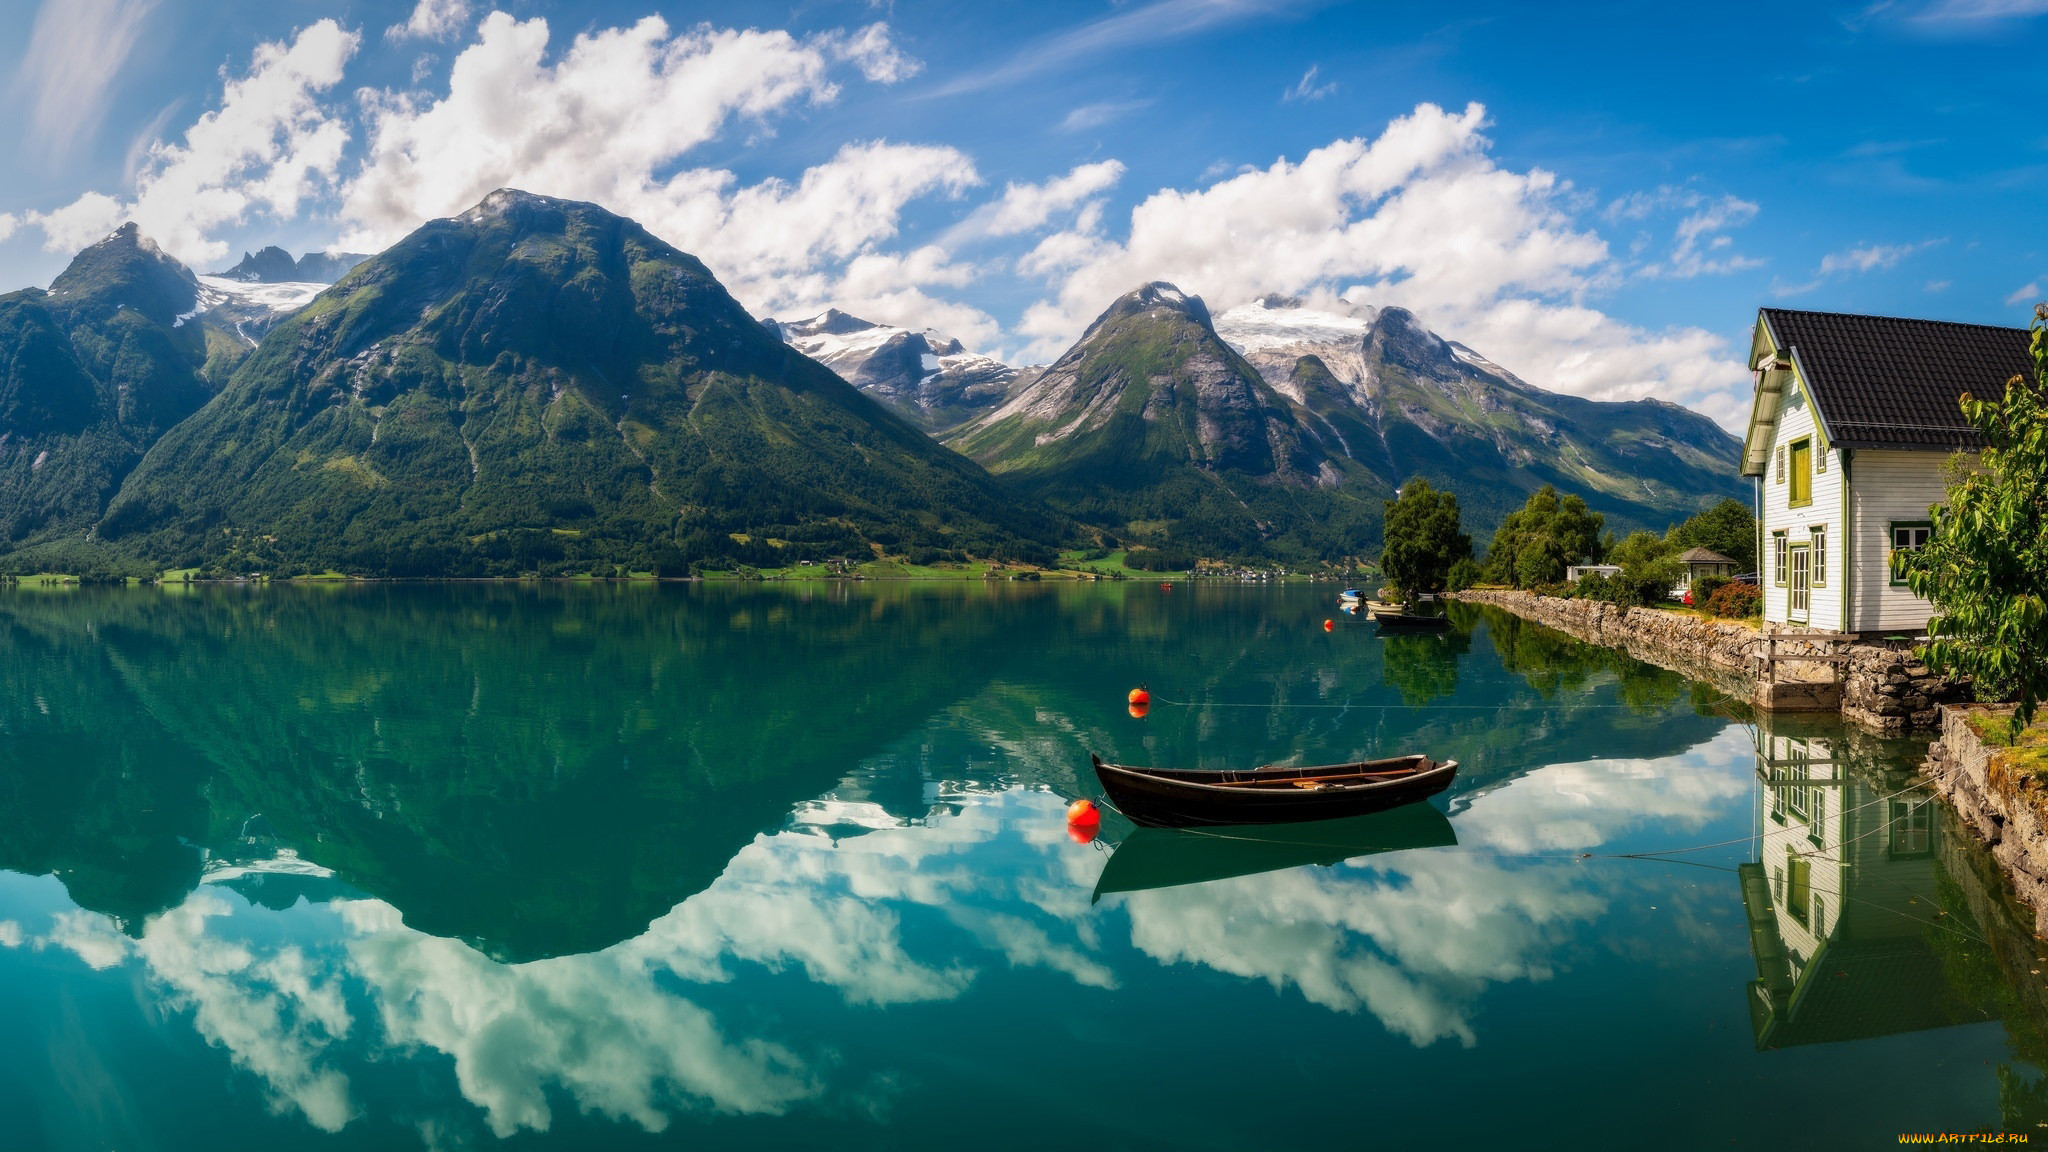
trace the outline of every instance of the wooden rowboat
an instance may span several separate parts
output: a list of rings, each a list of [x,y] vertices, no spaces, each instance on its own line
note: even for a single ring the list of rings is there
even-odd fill
[[[1179,827],[1290,823],[1358,815],[1393,808],[1432,796],[1448,787],[1456,774],[1456,761],[1437,762],[1422,754],[1380,760],[1308,767],[1266,766],[1250,770],[1212,771],[1147,768],[1113,764],[1091,755],[1094,770],[1114,808],[1140,826]]]
[[[1375,609],[1371,614],[1373,621],[1386,631],[1448,630],[1452,622],[1444,615],[1422,615],[1405,612],[1398,609],[1386,610]]]

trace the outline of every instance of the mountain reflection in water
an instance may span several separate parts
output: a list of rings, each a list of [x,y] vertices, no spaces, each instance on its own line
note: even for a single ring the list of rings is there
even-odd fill
[[[1233,1093],[1185,1090],[1236,1068],[1368,1067],[1385,1098],[1374,1127],[1387,1141],[1521,1139],[1555,1129],[1583,1142],[1679,1117],[1707,1145],[1763,1125],[1841,1135],[2027,1121],[2039,1095],[2040,963],[1974,848],[1910,793],[1888,799],[1910,747],[1730,720],[1718,694],[1504,616],[1453,605],[1457,631],[1423,646],[1323,630],[1319,589],[1150,588],[390,588],[0,596],[0,1019],[25,1043],[1,1056],[0,1123],[31,1147],[482,1147],[514,1136],[583,1149],[657,1132],[698,1145],[952,1146],[969,1124],[989,1146],[1025,1146],[1066,1131],[1077,1099],[1105,1141],[1139,1148],[1328,1142],[1356,1135],[1350,1096],[1305,1095],[1281,1118]],[[1218,843],[1111,828],[1116,850],[1069,841],[1062,809],[1092,789],[1087,753],[1193,765],[1351,759],[1412,749],[1466,765],[1442,804]],[[1167,702],[1136,721],[1121,694],[1143,679]],[[1447,1083],[1495,1083],[1499,1106],[1473,1109]],[[1813,1093],[1769,1095],[1789,1060]],[[1728,1091],[1759,1101],[1741,1118],[1714,1103]],[[1680,862],[1617,856],[1701,846]],[[1596,1127],[1584,1121],[1589,1082],[1603,1084]]]

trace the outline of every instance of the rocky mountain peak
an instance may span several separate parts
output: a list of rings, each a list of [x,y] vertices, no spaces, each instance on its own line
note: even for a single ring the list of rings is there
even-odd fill
[[[296,259],[285,249],[271,244],[252,254],[245,252],[241,260],[233,267],[214,275],[218,278],[248,283],[302,283],[331,284],[368,258],[364,254],[311,252]]]
[[[1425,327],[1411,311],[1399,307],[1382,308],[1368,328],[1365,339],[1367,358],[1379,359],[1411,370],[1433,374],[1455,366],[1458,358],[1450,344]]]
[[[192,272],[141,233],[137,225],[130,221],[102,240],[80,252],[50,286],[50,295],[59,305],[111,313],[125,306],[167,327],[195,308],[199,286]]]
[[[1206,328],[1214,329],[1210,313],[1200,297],[1184,293],[1173,284],[1162,281],[1154,281],[1136,288],[1119,298],[1093,323],[1083,341],[1107,324],[1128,317],[1162,309],[1177,314]]]

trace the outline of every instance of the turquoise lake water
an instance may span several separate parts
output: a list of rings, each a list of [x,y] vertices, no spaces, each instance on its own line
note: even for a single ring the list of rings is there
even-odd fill
[[[1452,634],[1385,638],[1335,612],[1335,588],[1132,584],[1108,585],[530,585],[20,590],[0,593],[0,1140],[5,1149],[764,1148],[1779,1147],[1895,1146],[1899,1132],[2044,1131],[2048,964],[1985,857],[1909,774],[1925,748],[1816,721],[1757,720],[1716,690],[1488,610],[1457,606]],[[1070,837],[1063,810],[1096,790],[1087,757],[1198,767],[1330,762],[1412,751],[1461,761],[1458,782],[1429,806],[1292,834],[1139,834],[1112,814],[1093,843]],[[1124,693],[1143,681],[1157,701],[1133,718]]]

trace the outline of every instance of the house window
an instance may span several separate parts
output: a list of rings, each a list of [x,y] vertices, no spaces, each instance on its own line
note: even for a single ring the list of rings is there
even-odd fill
[[[1894,800],[1890,802],[1888,854],[1893,858],[1909,858],[1931,856],[1933,845],[1933,806],[1930,800],[1923,798],[1916,800]]]
[[[1810,541],[1812,549],[1812,570],[1810,579],[1813,586],[1825,586],[1827,582],[1827,570],[1828,554],[1826,525],[1817,525],[1810,528]]]
[[[1775,482],[1784,483],[1786,479],[1786,449],[1784,445],[1780,445],[1776,448],[1775,457]]]
[[[1787,577],[1788,557],[1788,537],[1785,531],[1773,532],[1773,581],[1778,586],[1785,586]]]
[[[1824,474],[1827,470],[1829,453],[1827,449],[1821,448],[1814,455],[1816,473]]]
[[[1788,502],[1791,506],[1802,506],[1812,503],[1812,444],[1810,439],[1801,439],[1790,444],[1789,467],[1790,484]]]
[[[1810,923],[1811,870],[1810,861],[1799,856],[1788,846],[1787,857],[1788,889],[1784,905],[1795,920],[1803,926]]]
[[[1895,588],[1907,585],[1899,565],[1905,554],[1926,545],[1931,533],[1931,524],[1925,521],[1891,522],[1890,584]]]

